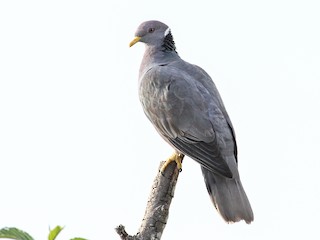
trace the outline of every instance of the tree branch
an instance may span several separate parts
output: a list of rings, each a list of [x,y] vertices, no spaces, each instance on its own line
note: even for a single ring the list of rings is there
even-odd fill
[[[152,188],[147,204],[144,217],[141,224],[139,231],[135,236],[131,236],[125,231],[125,227],[122,225],[120,225],[115,229],[118,234],[122,240],[160,240],[168,218],[171,201],[174,195],[175,188],[179,174],[179,171],[176,166],[175,162],[170,163],[163,175],[160,171],[161,167],[165,163],[161,161],[158,173],[154,180]]]

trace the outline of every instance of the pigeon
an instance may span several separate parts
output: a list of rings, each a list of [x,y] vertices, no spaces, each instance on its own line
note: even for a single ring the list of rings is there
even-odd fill
[[[227,223],[237,222],[243,220],[248,224],[252,222],[254,218],[251,206],[241,182],[238,170],[237,147],[234,128],[218,91],[213,81],[206,71],[198,66],[189,63],[180,58],[170,29],[165,23],[153,20],[144,22],[137,28],[134,39],[129,43],[130,47],[140,42],[145,44],[145,50],[139,72],[139,97],[145,114],[162,138],[174,148],[175,152],[168,162],[177,161],[186,155],[200,164],[207,190],[216,209]],[[176,166],[181,169],[181,163]]]

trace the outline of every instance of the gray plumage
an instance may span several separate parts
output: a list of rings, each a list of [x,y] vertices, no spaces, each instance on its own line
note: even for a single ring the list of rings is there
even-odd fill
[[[139,96],[145,113],[160,135],[178,152],[188,156],[200,164],[208,192],[217,210],[227,222],[236,222],[243,219],[249,224],[253,219],[253,213],[249,202],[240,180],[237,163],[237,149],[235,135],[233,127],[217,89],[211,78],[204,70],[181,59],[177,53],[171,32],[167,25],[158,21],[148,21],[141,24],[136,31],[136,37],[130,46],[139,41],[145,43],[146,47],[139,74]]]

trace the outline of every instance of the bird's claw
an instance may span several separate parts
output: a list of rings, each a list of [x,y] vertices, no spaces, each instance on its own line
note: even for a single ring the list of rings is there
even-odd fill
[[[184,156],[183,154],[178,153],[174,153],[173,155],[168,158],[162,166],[160,170],[161,173],[164,173],[165,170],[171,162],[176,162],[177,168],[180,173],[182,170],[182,160]]]

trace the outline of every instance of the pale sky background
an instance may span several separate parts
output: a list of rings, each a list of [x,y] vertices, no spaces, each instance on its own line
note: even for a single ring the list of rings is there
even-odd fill
[[[239,147],[239,167],[242,181],[255,213],[255,220],[250,226],[243,223],[227,225],[217,213],[209,199],[199,166],[189,158],[185,159],[174,197],[167,226],[162,239],[216,239],[220,240],[241,239],[315,239],[319,238],[320,190],[319,170],[320,126],[320,1],[271,0],[267,1],[175,1],[171,0],[153,1],[149,0],[69,1],[4,1],[0,2],[0,227],[17,227],[26,231],[39,240],[47,237],[49,226],[66,226],[59,239],[64,239],[79,236],[94,240],[119,238],[113,229],[119,224],[124,224],[130,234],[135,234],[141,223],[150,189],[160,161],[166,159],[173,150],[159,137],[143,113],[138,99],[137,88],[138,70],[144,49],[142,44],[128,47],[140,22],[153,19],[161,20],[171,27],[178,51],[182,58],[205,69],[214,80],[222,96],[235,128]]]

